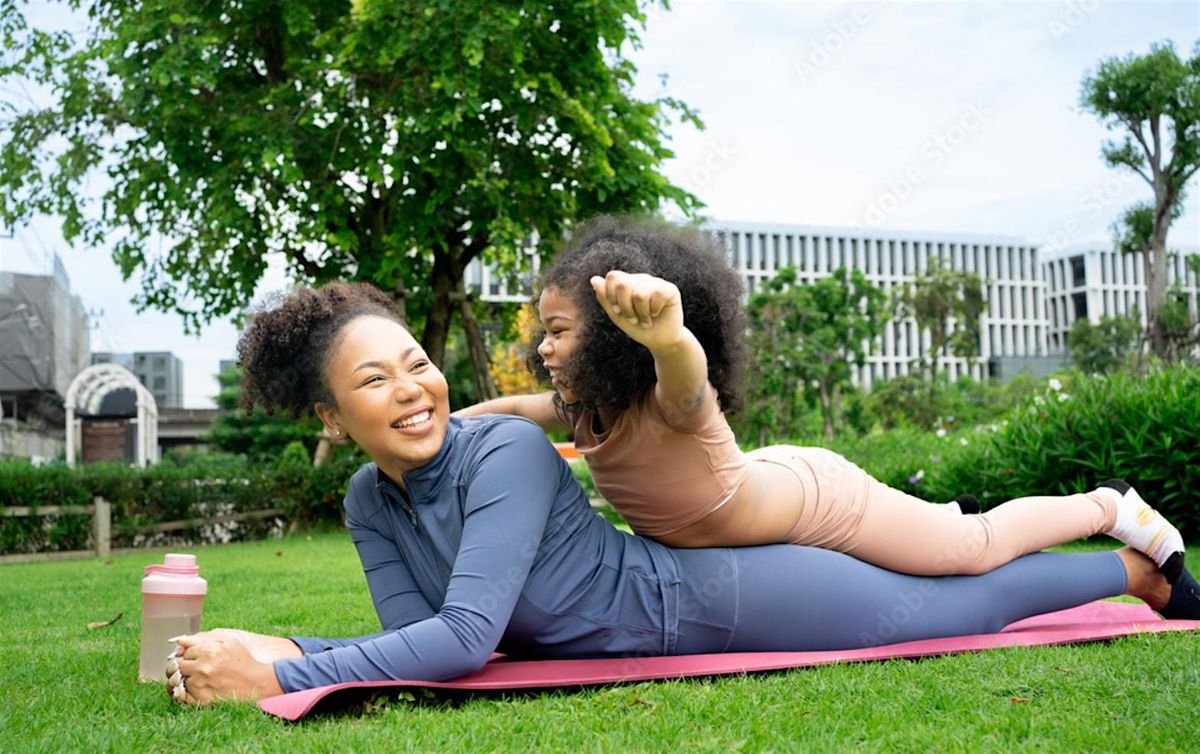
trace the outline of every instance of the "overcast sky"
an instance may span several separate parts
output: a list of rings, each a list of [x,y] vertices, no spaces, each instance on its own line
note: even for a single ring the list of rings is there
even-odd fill
[[[1109,225],[1125,206],[1153,195],[1138,176],[1105,167],[1098,153],[1106,130],[1077,106],[1080,82],[1102,57],[1147,52],[1152,42],[1170,39],[1181,55],[1189,55],[1200,34],[1200,2],[1095,2],[907,3],[675,2],[670,11],[651,10],[640,50],[631,55],[639,69],[639,95],[670,94],[697,109],[708,127],[702,133],[687,125],[671,129],[676,157],[666,167],[667,175],[707,203],[707,216],[719,220],[1001,234],[1044,245],[1109,242]],[[92,334],[92,350],[172,350],[184,360],[186,406],[211,406],[218,361],[233,356],[237,333],[229,322],[214,323],[199,337],[184,336],[178,316],[136,312],[129,303],[137,282],[123,283],[106,250],[73,248],[64,242],[53,219],[45,218],[0,241],[0,270],[46,271],[46,251],[58,251],[86,308],[103,311]],[[1200,187],[1193,178],[1184,216],[1173,225],[1168,243],[1188,248],[1200,244]],[[59,6],[32,5],[30,16],[36,20],[61,17]],[[276,268],[263,283],[263,292],[285,284]]]

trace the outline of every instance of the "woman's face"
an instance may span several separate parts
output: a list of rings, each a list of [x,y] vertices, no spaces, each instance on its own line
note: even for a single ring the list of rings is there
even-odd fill
[[[445,379],[407,329],[388,318],[362,315],[344,326],[326,367],[326,380],[337,407],[317,406],[317,412],[333,435],[339,431],[352,437],[388,476],[399,482],[402,473],[419,467],[433,459],[443,445],[449,418],[448,388]]]
[[[560,371],[577,348],[582,332],[582,317],[573,302],[557,288],[545,288],[539,298],[539,316],[544,333],[537,350],[552,379],[552,386],[566,403],[574,403],[579,398],[571,390]]]

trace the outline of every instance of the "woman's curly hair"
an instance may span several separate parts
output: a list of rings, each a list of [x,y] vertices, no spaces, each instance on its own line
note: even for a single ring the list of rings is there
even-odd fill
[[[714,238],[695,229],[679,227],[657,219],[603,216],[585,222],[567,242],[541,276],[534,300],[545,289],[555,289],[568,297],[582,315],[580,343],[560,372],[578,398],[578,402],[567,407],[556,394],[561,417],[570,422],[579,409],[597,410],[602,406],[623,410],[646,395],[658,381],[650,351],[624,334],[601,308],[589,280],[594,275],[604,276],[612,270],[653,275],[675,284],[681,293],[685,326],[695,335],[707,357],[709,382],[717,389],[720,406],[727,413],[735,413],[742,408],[740,385],[746,358],[742,281],[727,261],[726,253]],[[531,340],[526,364],[543,382],[550,380],[537,349],[541,339],[540,332]]]
[[[253,314],[253,320],[238,341],[238,362],[243,371],[240,402],[248,412],[257,404],[270,413],[286,413],[296,419],[305,414],[318,402],[335,405],[325,379],[325,368],[341,329],[352,320],[365,315],[379,316],[404,324],[396,309],[394,301],[385,293],[369,284],[334,282],[317,289],[301,287],[286,295],[280,294],[271,298]]]

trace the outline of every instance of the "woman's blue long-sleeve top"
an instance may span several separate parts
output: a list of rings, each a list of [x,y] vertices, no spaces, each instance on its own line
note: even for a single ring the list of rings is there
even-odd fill
[[[677,564],[668,548],[618,531],[594,513],[570,471],[535,424],[515,417],[488,416],[468,419],[451,418],[443,447],[430,463],[403,475],[403,490],[369,463],[352,476],[345,499],[347,524],[360,557],[384,632],[350,639],[295,638],[305,656],[273,663],[278,681],[285,691],[357,680],[414,679],[445,680],[482,668],[493,650],[515,655],[535,650],[538,656],[669,655],[675,643]]]

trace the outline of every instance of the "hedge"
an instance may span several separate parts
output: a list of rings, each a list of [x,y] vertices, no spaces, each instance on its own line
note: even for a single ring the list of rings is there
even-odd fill
[[[162,463],[141,470],[119,463],[98,463],[69,468],[62,464],[35,466],[22,459],[0,459],[0,506],[89,506],[99,494],[112,504],[113,547],[207,543],[259,538],[280,524],[272,520],[206,526],[159,534],[133,534],[126,529],[133,526],[275,508],[284,510],[283,519],[291,525],[308,526],[321,522],[340,523],[345,484],[364,459],[357,453],[341,453],[319,468],[286,453],[275,464],[253,464],[237,456],[215,454],[211,457],[192,456],[185,465]],[[90,549],[91,516],[69,514],[48,516],[0,517],[0,554]]]
[[[964,446],[953,445],[941,463],[927,466],[920,494],[929,499],[951,499],[965,491],[976,495],[985,509],[1011,498],[1040,494],[1069,494],[1089,490],[1111,478],[1123,478],[1183,532],[1186,541],[1200,541],[1200,369],[1183,365],[1152,368],[1144,373],[1118,373],[1108,376],[1070,376],[1022,402],[1000,422],[962,437],[970,441]]]

